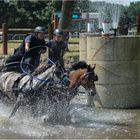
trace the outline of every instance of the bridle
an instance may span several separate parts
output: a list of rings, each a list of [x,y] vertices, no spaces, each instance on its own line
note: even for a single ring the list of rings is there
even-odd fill
[[[81,85],[84,87],[89,87],[90,88],[92,84],[94,87],[94,82],[98,80],[98,76],[95,74],[94,69],[91,69],[89,72],[88,69],[87,69],[82,72],[84,73],[80,75],[79,79],[76,80],[78,81],[74,81],[75,82],[72,81],[70,82],[73,82],[72,84],[73,86],[71,87],[79,87]]]

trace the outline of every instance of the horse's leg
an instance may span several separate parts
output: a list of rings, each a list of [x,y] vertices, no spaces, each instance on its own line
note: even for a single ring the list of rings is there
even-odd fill
[[[15,102],[14,107],[12,111],[9,116],[9,118],[12,118],[15,114],[20,106],[23,105],[24,100],[22,99],[24,98],[22,94],[20,94],[17,99],[16,104]]]
[[[96,91],[96,88],[95,88],[91,90],[87,90],[88,94],[87,101],[89,107],[101,107],[102,105],[100,98]]]
[[[39,114],[37,113],[39,112],[38,109],[38,103],[39,103],[37,98],[31,98],[30,101],[31,111],[31,115],[33,118],[37,118]]]
[[[67,97],[64,97],[63,101],[63,105],[64,109],[63,108],[65,115],[64,113],[65,118],[64,122],[65,120],[65,123],[70,121],[71,120],[70,109],[70,101],[67,101]]]
[[[91,106],[95,106],[94,101],[94,97],[96,93],[95,89],[91,90],[86,90],[87,94],[87,100],[88,106],[93,107]]]
[[[43,108],[45,112],[45,110],[43,106],[40,106],[40,102],[37,101],[37,102],[31,105],[31,114],[33,118],[38,118],[44,113],[43,110]]]
[[[35,104],[33,105],[31,105],[31,115],[33,118],[37,118],[38,116],[37,108],[36,108]]]
[[[39,102],[38,108],[39,107],[38,115],[41,116],[46,114],[46,99],[45,96],[43,100],[42,98]]]
[[[0,90],[0,100],[2,97],[2,92]]]
[[[12,118],[15,114],[18,109],[21,105],[21,101],[17,101],[19,102],[16,102],[12,111],[10,115],[9,114],[9,118]]]

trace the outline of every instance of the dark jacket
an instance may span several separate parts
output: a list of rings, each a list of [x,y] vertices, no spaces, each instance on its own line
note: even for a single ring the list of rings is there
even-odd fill
[[[66,53],[67,48],[67,44],[63,41],[58,42],[53,40],[49,41],[47,44],[48,49],[49,47],[49,52],[48,56],[50,60],[54,62],[54,63],[58,61],[60,62],[60,64],[64,65],[64,61],[63,58],[65,51]]]
[[[16,50],[15,53],[18,54],[24,55],[25,51],[25,40],[27,40],[27,38],[30,43],[30,51],[28,52],[28,56],[32,57],[36,57],[37,56],[41,54],[39,54],[40,50],[44,49],[42,50],[46,50],[45,46],[44,48],[43,46],[47,45],[45,44],[45,40],[43,39],[44,40],[39,40],[32,34],[30,34],[26,36],[23,41],[20,45]]]
[[[30,34],[26,36],[20,46],[16,49],[15,50],[14,54],[13,55],[8,57],[6,61],[6,64],[13,64],[16,62],[21,62],[22,58],[23,60],[23,62],[27,64],[26,66],[30,68],[26,68],[29,69],[31,71],[35,70],[33,69],[35,68],[39,65],[40,57],[41,53],[40,53],[42,49],[46,50],[46,44],[44,38],[43,40],[39,40],[32,34]],[[25,53],[25,41],[28,41],[30,44],[30,48],[29,48],[30,50],[29,51]],[[20,67],[19,63],[17,63],[14,65],[18,66],[19,70],[19,72],[20,70],[21,72]],[[30,67],[30,65],[32,65],[31,68]]]

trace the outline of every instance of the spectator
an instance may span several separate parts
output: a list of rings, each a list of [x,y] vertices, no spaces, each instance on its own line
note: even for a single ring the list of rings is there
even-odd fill
[[[128,30],[131,26],[131,20],[128,16],[128,14],[129,13],[125,12],[124,11],[123,16],[120,17],[119,26],[118,25],[119,30],[119,34],[122,35],[128,35]]]

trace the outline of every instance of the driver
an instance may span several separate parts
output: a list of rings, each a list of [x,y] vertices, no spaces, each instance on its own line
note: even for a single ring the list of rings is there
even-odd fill
[[[27,34],[23,40],[23,41],[20,46],[16,49],[15,50],[13,55],[9,57],[6,61],[6,65],[7,64],[14,62],[21,62],[21,61],[24,56],[23,62],[26,63],[25,65],[29,73],[30,72],[31,72],[39,65],[40,57],[41,54],[46,52],[46,46],[45,48],[46,44],[45,41],[44,37],[45,39],[46,28],[41,26],[39,26],[34,29],[34,34]]]
[[[55,29],[53,33],[53,39],[48,42],[47,41],[47,46],[49,49],[48,55],[49,59],[47,60],[47,64],[51,65],[53,61],[54,63],[59,62],[63,68],[64,66],[64,58],[63,60],[64,55],[67,50],[68,46],[67,48],[67,43],[63,41],[63,31],[59,29]]]

